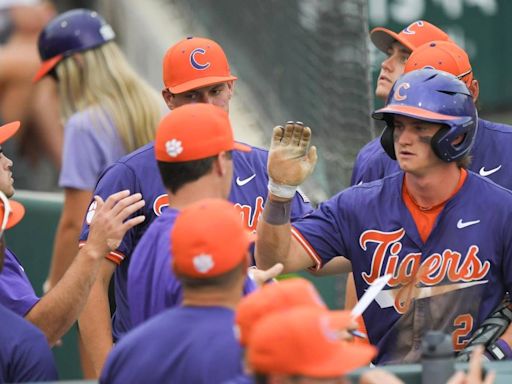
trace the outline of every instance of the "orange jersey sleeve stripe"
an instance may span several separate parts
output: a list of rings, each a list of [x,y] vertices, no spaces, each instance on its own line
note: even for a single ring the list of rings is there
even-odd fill
[[[313,261],[315,265],[310,268],[310,269],[314,271],[318,271],[321,267],[322,266],[322,262],[320,257],[309,243],[296,228],[292,226],[291,231],[292,236],[296,239],[306,252],[312,260]]]
[[[125,257],[126,256],[122,253],[118,251],[112,251],[107,255],[106,254],[105,258],[113,262],[117,265],[120,265],[124,259]],[[86,243],[86,241],[80,241],[79,244],[79,248],[82,248]]]

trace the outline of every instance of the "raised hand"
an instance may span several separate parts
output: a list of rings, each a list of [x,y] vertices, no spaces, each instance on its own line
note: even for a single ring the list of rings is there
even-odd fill
[[[269,176],[272,182],[281,185],[294,187],[298,186],[313,172],[317,159],[317,154],[315,145],[310,147],[311,137],[311,129],[305,126],[300,122],[287,122],[284,127],[278,126],[274,128],[267,166]]]
[[[99,254],[103,257],[105,253],[115,250],[120,244],[126,232],[131,228],[143,222],[146,218],[142,215],[127,219],[134,213],[143,207],[145,203],[140,193],[130,195],[128,190],[126,190],[110,195],[105,202],[100,196],[95,196],[96,206],[95,212],[90,223],[89,235],[86,245],[88,248],[97,250]]]

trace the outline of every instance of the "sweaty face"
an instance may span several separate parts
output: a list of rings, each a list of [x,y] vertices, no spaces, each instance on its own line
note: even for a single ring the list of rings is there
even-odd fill
[[[431,142],[432,138],[435,134],[441,128],[440,124],[431,123],[416,119],[398,115],[394,115],[394,126],[393,135],[395,152],[400,168],[406,172],[419,176],[424,176],[432,169],[445,163],[435,155],[431,147]]]
[[[14,180],[12,176],[12,167],[13,163],[10,159],[6,157],[0,145],[0,189],[9,199],[14,193],[14,189],[13,184]]]
[[[375,93],[376,96],[381,99],[386,100],[391,89],[396,80],[403,74],[406,62],[411,53],[408,49],[398,42],[394,42],[389,48],[387,53],[387,57],[381,64],[381,68],[377,82]]]
[[[172,94],[165,90],[163,94],[169,108],[173,109],[183,105],[194,103],[206,103],[215,105],[223,109],[227,112],[229,112],[229,102],[231,98],[233,90],[233,83],[232,81],[226,82],[195,89],[178,94]]]

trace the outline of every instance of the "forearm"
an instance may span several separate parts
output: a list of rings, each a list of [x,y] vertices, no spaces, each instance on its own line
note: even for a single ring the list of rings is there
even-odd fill
[[[26,319],[38,327],[46,336],[50,344],[53,345],[66,333],[77,319],[86,302],[88,295],[93,284],[99,268],[101,258],[92,250],[85,245],[80,251],[67,272],[62,278],[26,315]]]
[[[290,251],[291,238],[290,209],[290,201],[273,197],[270,195],[267,199],[263,214],[259,221],[257,229],[257,238],[255,256],[257,266],[261,269],[268,269],[278,262],[283,263],[285,272],[289,272],[288,259]]]
[[[86,305],[79,319],[79,327],[80,337],[83,343],[83,348],[92,364],[97,378],[100,375],[107,357],[113,345],[110,311],[108,300],[108,285],[104,282],[98,281],[93,287]]]
[[[78,241],[80,234],[80,223],[71,223],[63,218],[61,217],[55,238],[53,252],[48,280],[51,287],[54,287],[61,278],[72,263],[78,252]]]

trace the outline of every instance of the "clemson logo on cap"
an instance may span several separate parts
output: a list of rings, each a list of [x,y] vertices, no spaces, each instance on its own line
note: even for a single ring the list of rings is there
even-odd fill
[[[165,144],[166,151],[169,156],[174,158],[175,157],[176,157],[183,152],[182,142],[176,139],[168,140]]]
[[[86,222],[89,226],[90,225],[94,216],[97,206],[97,202],[95,201],[93,201],[90,205],[87,212],[86,217]]]
[[[405,90],[410,88],[410,84],[405,82],[403,83],[401,83],[397,88],[394,93],[393,98],[398,101],[402,101],[406,99],[407,99],[407,95],[404,95],[400,94],[400,92],[403,88]]]
[[[212,256],[208,254],[201,254],[193,258],[193,265],[196,271],[197,271],[204,274],[211,270],[214,266],[214,262]]]
[[[423,21],[419,20],[412,23],[403,30],[403,33],[408,34],[416,34],[416,32],[412,29],[414,26],[423,27],[424,24]]]
[[[205,64],[201,64],[197,61],[196,56],[198,54],[204,55],[206,52],[206,50],[202,48],[196,48],[191,52],[190,57],[190,62],[193,68],[197,69],[198,70],[203,70],[207,69],[210,65],[210,62],[206,62]]]

